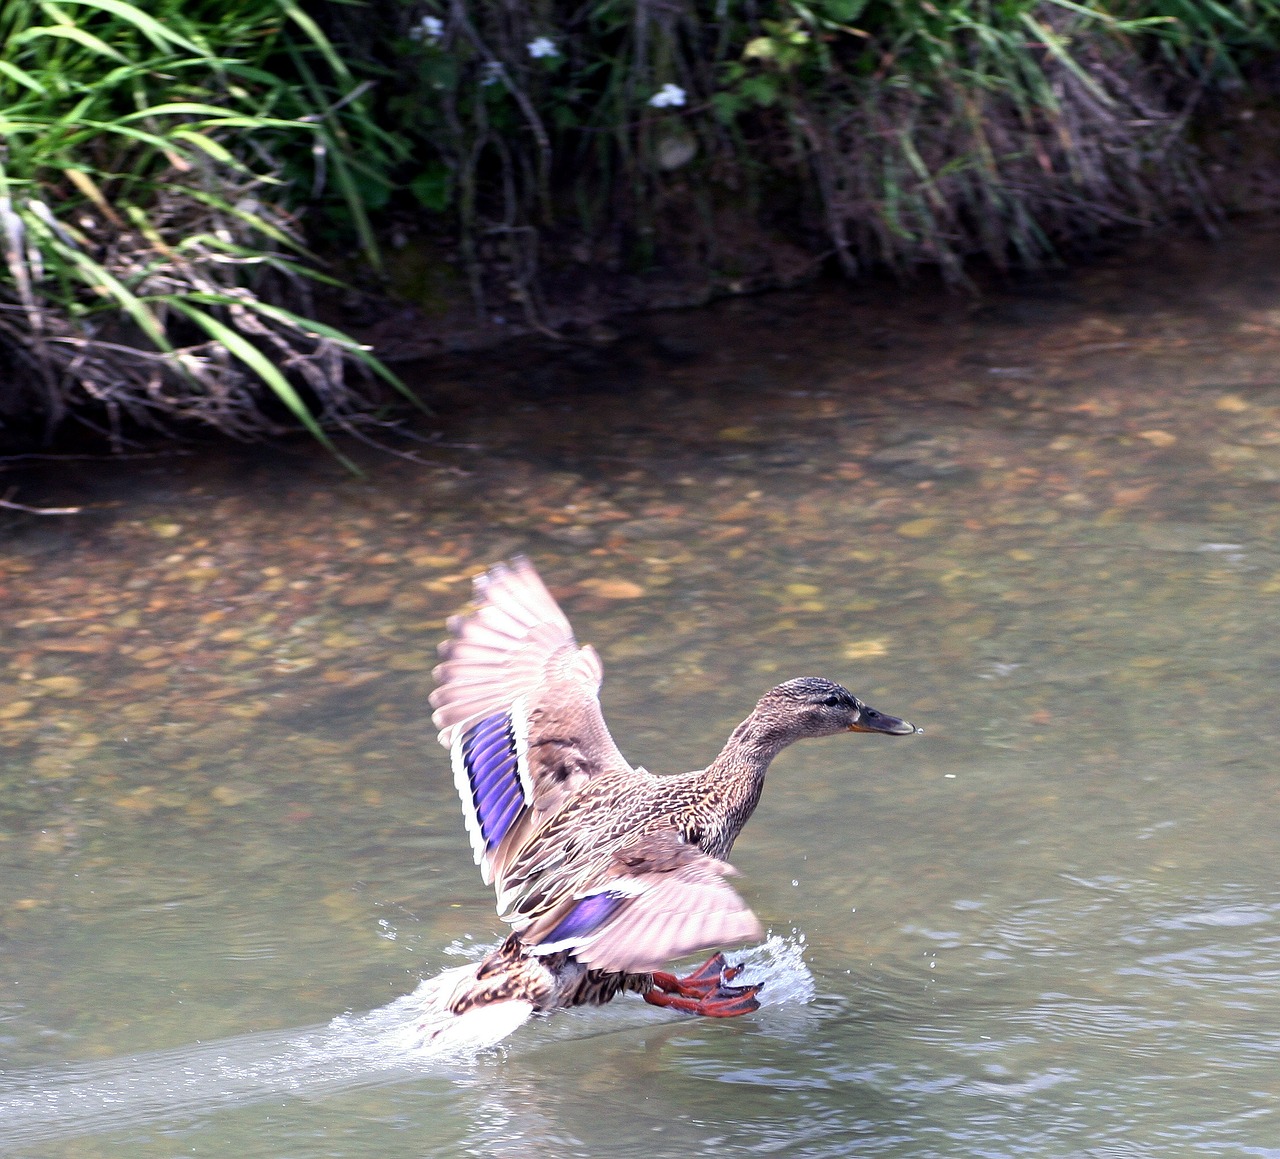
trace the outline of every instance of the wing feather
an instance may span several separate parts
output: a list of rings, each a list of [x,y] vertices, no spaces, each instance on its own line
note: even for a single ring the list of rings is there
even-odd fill
[[[639,973],[651,971],[680,956],[730,943],[754,940],[763,933],[759,921],[725,878],[735,873],[732,867],[683,842],[673,829],[643,836],[617,853],[600,881],[578,891],[577,898],[586,899],[610,890],[623,896],[623,900],[592,926],[580,928],[567,924],[572,936],[564,936],[566,911],[563,906],[532,920],[520,935],[535,955],[568,949],[576,959],[594,969]]]
[[[519,557],[476,578],[474,608],[448,621],[451,637],[440,646],[442,661],[433,671],[437,685],[430,698],[440,743],[452,751],[455,778],[475,856],[485,882],[495,883],[500,898],[517,896],[503,886],[505,868],[517,862],[524,845],[577,791],[602,773],[632,773],[605,726],[597,695],[603,670],[595,649],[578,647],[568,621],[526,557]],[[537,889],[539,874],[531,874],[518,893]]]
[[[495,885],[499,911],[535,955],[567,950],[589,968],[643,974],[688,953],[761,936],[760,923],[726,879],[735,870],[684,841],[673,827],[635,834],[612,810],[617,801],[637,802],[659,782],[626,763],[607,730],[597,697],[603,669],[594,648],[578,646],[568,622],[527,558],[496,566],[475,580],[476,605],[468,613],[451,619],[431,701],[440,742],[451,751],[455,779],[475,857],[485,881]]]
[[[575,957],[592,968],[633,972],[653,971],[675,958],[730,943],[756,940],[763,932],[759,922],[740,897],[723,879],[694,881],[684,877],[641,895],[595,938],[575,951]]]

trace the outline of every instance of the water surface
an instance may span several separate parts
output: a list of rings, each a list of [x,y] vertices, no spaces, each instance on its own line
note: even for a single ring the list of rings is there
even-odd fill
[[[78,518],[6,517],[0,559],[4,592],[0,820],[0,1151],[33,1156],[583,1155],[1280,1156],[1280,894],[1276,837],[1280,562],[1280,237],[1256,227],[1217,246],[1166,243],[974,302],[925,292],[823,288],[626,322],[566,348],[547,342],[418,368],[440,411],[415,464],[371,456],[362,481],[305,447],[57,466],[18,479],[23,503],[87,504]],[[605,708],[624,753],[656,771],[701,767],[765,688],[795,674],[825,674],[927,729],[924,737],[836,737],[791,748],[775,763],[759,813],[734,850],[744,893],[790,958],[770,976],[778,1002],[734,1022],[680,1020],[629,1000],[521,1028],[506,1050],[428,1064],[395,1046],[417,981],[477,953],[501,933],[468,851],[448,767],[426,718],[434,646],[477,569],[519,550],[530,554],[606,666]]]

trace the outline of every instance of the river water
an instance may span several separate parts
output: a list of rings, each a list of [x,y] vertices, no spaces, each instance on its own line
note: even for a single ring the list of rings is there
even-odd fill
[[[1280,1156],[1280,793],[1275,754],[1280,725],[1280,234],[1256,225],[1217,244],[1167,239],[974,301],[918,289],[822,287],[601,327],[566,348],[537,338],[487,357],[448,357],[414,371],[437,410],[413,463],[369,453],[358,480],[306,445],[10,470],[20,503],[85,506],[77,517],[7,515],[0,547],[4,672],[0,680],[0,1152],[36,1157],[565,1155],[570,1156]],[[449,772],[425,707],[435,644],[477,569],[520,550],[530,554],[606,667],[605,708],[624,753],[655,771],[701,767],[765,688],[795,674],[825,674],[926,729],[917,737],[844,736],[795,746],[775,762],[760,809],[733,852],[741,889],[772,934],[751,956],[767,1004],[736,1021],[682,1019],[629,1000],[531,1023],[479,1056],[425,1060],[406,1046],[419,980],[478,955],[502,933],[470,857]]]

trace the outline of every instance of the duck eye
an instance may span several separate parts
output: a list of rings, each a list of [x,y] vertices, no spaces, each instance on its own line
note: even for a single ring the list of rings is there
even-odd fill
[[[832,707],[840,706],[841,700],[837,695],[830,695],[822,702],[825,706]]]

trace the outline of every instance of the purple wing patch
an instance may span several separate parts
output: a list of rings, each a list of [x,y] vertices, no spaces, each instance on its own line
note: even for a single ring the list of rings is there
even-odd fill
[[[628,895],[613,891],[605,891],[582,898],[541,942],[552,943],[580,938],[597,929],[613,916],[627,899]]]
[[[525,802],[519,776],[515,734],[509,712],[500,712],[484,718],[467,731],[462,740],[461,755],[486,852],[492,852],[504,837]]]

